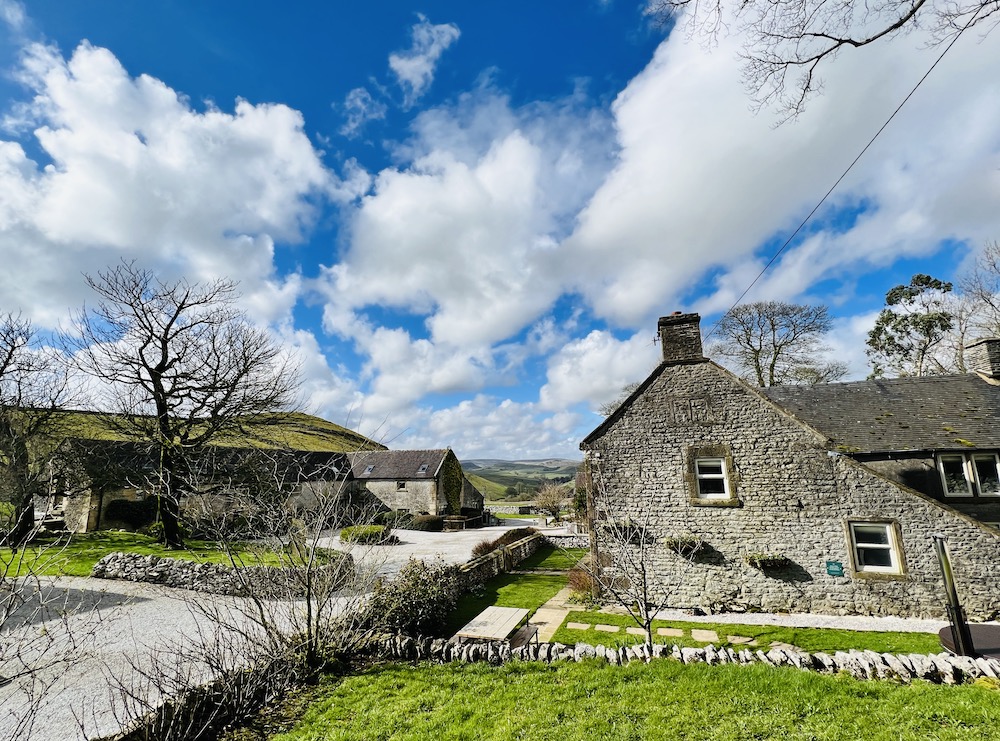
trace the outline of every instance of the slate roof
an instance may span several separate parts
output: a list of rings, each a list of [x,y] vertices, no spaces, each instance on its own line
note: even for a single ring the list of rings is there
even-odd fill
[[[898,451],[996,449],[1000,448],[1000,387],[986,382],[974,374],[874,380],[809,386],[779,386],[761,389],[764,394],[795,417],[829,437],[834,445],[853,453]]]
[[[395,450],[360,452],[351,455],[352,469],[352,477],[359,479],[393,479],[397,480],[434,479],[449,452],[448,448],[435,450]]]

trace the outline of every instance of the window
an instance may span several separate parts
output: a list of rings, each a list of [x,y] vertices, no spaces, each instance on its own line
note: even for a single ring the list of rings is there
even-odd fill
[[[404,481],[397,481],[396,483],[396,487],[397,491],[401,491],[406,489],[406,482]]]
[[[726,472],[726,463],[724,458],[714,458],[700,457],[695,459],[695,472],[697,491],[697,497],[704,499],[730,499],[730,492],[728,478]]]
[[[366,475],[373,473],[374,465],[370,465],[365,468],[364,473]]]
[[[849,529],[853,560],[856,572],[902,574],[901,559],[896,529],[892,522],[849,522]]]
[[[1000,496],[1000,469],[997,455],[993,453],[975,453],[971,454],[956,453],[938,455],[938,467],[946,496]]]
[[[418,468],[418,473],[421,474],[426,473],[426,472],[428,468],[428,464],[423,464]]]

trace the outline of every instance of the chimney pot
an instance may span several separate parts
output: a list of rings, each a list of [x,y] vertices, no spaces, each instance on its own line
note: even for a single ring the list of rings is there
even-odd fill
[[[664,362],[675,363],[704,361],[700,328],[700,315],[696,313],[686,314],[679,312],[674,312],[669,316],[660,318],[658,322],[658,330]]]

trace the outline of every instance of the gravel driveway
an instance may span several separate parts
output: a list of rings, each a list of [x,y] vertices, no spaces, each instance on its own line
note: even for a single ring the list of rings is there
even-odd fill
[[[224,612],[229,620],[239,622],[239,600],[140,583],[73,577],[44,577],[31,600],[7,621],[0,637],[8,646],[18,641],[37,642],[40,636],[52,637],[53,644],[47,655],[55,658],[69,653],[71,637],[74,645],[71,662],[54,664],[39,674],[40,684],[48,685],[29,733],[16,727],[17,714],[30,711],[28,694],[15,682],[0,687],[0,739],[70,741],[112,734],[121,728],[122,720],[137,716],[138,709],[122,707],[120,696],[112,692],[115,684],[136,688],[143,682],[140,668],[148,668],[156,656],[169,654],[176,646],[215,629],[199,605]],[[349,548],[361,567],[392,576],[410,558],[458,563],[469,559],[475,543],[496,537],[510,528],[532,524],[528,521],[507,520],[503,526],[447,533],[396,531],[402,542],[393,546]],[[348,550],[333,536],[323,540],[323,545]],[[198,677],[204,668],[188,667]]]

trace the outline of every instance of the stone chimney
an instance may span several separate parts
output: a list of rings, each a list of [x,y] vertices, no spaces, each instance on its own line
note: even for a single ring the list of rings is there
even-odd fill
[[[690,314],[684,314],[680,312],[674,312],[671,316],[661,317],[658,321],[658,329],[664,362],[671,363],[697,362],[704,361],[700,328],[700,315],[696,313]]]
[[[966,365],[969,370],[991,379],[1000,379],[1000,338],[987,338],[973,343],[965,348]]]

